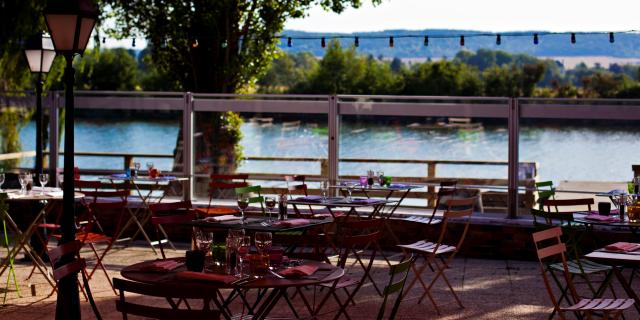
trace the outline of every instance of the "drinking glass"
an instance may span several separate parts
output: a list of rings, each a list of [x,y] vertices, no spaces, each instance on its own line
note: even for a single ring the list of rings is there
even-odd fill
[[[375,172],[372,170],[368,170],[367,173],[367,183],[370,189],[373,185],[374,183]]]
[[[238,262],[240,276],[244,276],[244,268],[243,264],[246,262],[246,258],[250,248],[251,244],[251,237],[249,236],[243,236],[238,238],[238,246],[237,250]]]
[[[237,273],[237,254],[238,242],[241,237],[235,237],[229,234],[226,239],[225,263],[226,272],[227,274],[236,275]]]
[[[45,173],[41,173],[43,174],[39,174],[39,180],[41,187],[41,195],[44,195],[44,190],[45,186],[48,182],[49,175]]]
[[[323,201],[327,201],[327,197],[329,188],[329,181],[324,180],[323,182],[322,180],[320,187],[322,195],[322,199]]]
[[[239,210],[240,210],[242,219],[241,218],[242,224],[244,224],[245,217],[244,210],[248,207],[249,203],[249,198],[247,194],[240,194],[237,199],[237,203]]]
[[[28,175],[24,173],[20,173],[19,176],[19,183],[21,187],[20,194],[26,194],[26,186],[28,182]]]
[[[137,177],[139,174],[141,166],[141,163],[139,162],[134,162],[135,173],[135,177]]]
[[[5,175],[4,173],[0,173],[0,191],[2,191],[2,189],[1,188],[4,183],[5,179]]]
[[[275,207],[276,203],[276,201],[275,197],[271,196],[267,196],[269,197],[265,197],[265,204],[268,210],[268,223],[271,223],[272,221],[272,211]]]
[[[352,200],[352,192],[354,188],[354,184],[352,182],[348,182],[346,186],[347,186],[348,195],[347,202],[351,202]]]
[[[272,246],[272,233],[270,232],[256,232],[255,235],[255,240],[254,238],[255,245],[259,254],[268,253],[270,250]]]
[[[384,173],[383,171],[379,171],[377,172],[378,182],[381,187],[384,185]]]
[[[151,170],[154,166],[154,163],[152,162],[147,162],[146,165],[148,172],[147,170],[149,177],[151,174]]]
[[[213,233],[211,232],[206,232],[202,230],[198,230],[196,233],[196,245],[199,250],[205,252],[205,256],[209,254],[211,249],[211,245],[213,241]]]
[[[360,176],[359,180],[360,186],[360,187],[365,188],[368,184],[368,177],[366,176]]]

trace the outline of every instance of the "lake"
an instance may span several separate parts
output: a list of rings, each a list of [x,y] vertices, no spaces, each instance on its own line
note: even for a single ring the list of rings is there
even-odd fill
[[[539,165],[539,176],[541,180],[553,180],[556,184],[561,180],[614,181],[626,181],[632,177],[631,164],[640,164],[640,129],[629,128],[574,126],[536,126],[522,125],[520,135],[520,161],[537,161]],[[404,125],[389,126],[343,121],[341,129],[340,156],[346,158],[447,160],[507,160],[508,133],[505,127],[485,126],[484,130],[466,132],[458,130],[430,130],[409,128]],[[148,153],[173,153],[179,128],[178,121],[92,121],[77,119],[75,133],[76,151]],[[242,125],[243,136],[242,145],[246,156],[309,157],[327,157],[326,124],[307,123],[284,128],[281,123],[262,124],[247,121]],[[320,173],[319,164],[308,163],[246,161],[239,169],[245,172],[293,173]],[[507,167],[439,165],[437,175],[443,177],[507,178]],[[417,176],[426,175],[426,165],[382,165],[374,164],[364,167],[360,164],[342,163],[340,174],[364,174],[367,169],[384,170],[388,176]],[[83,168],[99,168],[122,169],[121,158],[99,158],[77,157],[76,164]],[[34,150],[34,122],[30,122],[20,132],[23,150]],[[173,159],[136,159],[141,162],[152,161],[162,170],[171,170]],[[25,167],[32,166],[33,159],[25,159],[21,165]]]

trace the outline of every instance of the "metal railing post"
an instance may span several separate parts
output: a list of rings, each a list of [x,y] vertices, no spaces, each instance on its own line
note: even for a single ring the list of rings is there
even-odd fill
[[[58,91],[50,91],[49,96],[50,101],[49,108],[49,182],[49,186],[58,187],[59,183],[57,174],[59,154],[58,146],[59,110],[59,95]]]
[[[193,200],[193,192],[195,181],[193,155],[193,125],[194,121],[193,106],[193,94],[190,92],[186,92],[184,96],[183,123],[183,136],[183,174],[189,178],[184,191],[184,200],[189,201]]]
[[[331,95],[328,99],[329,106],[328,119],[328,156],[329,164],[328,177],[327,177],[332,185],[336,183],[338,179],[339,151],[339,124],[340,118],[337,101],[337,96]]]
[[[508,211],[508,218],[516,218],[518,214],[518,184],[519,162],[519,157],[518,153],[519,145],[519,106],[517,98],[510,98],[509,103],[508,132],[509,132],[508,143],[508,199],[507,203]]]

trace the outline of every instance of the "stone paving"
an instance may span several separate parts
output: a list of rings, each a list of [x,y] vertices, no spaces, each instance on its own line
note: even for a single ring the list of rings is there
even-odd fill
[[[397,319],[546,319],[551,308],[539,271],[537,262],[504,260],[488,260],[457,257],[447,273],[466,308],[460,309],[446,290],[443,282],[437,282],[434,292],[437,299],[442,302],[441,308],[442,314],[438,315],[427,299],[418,304],[418,299],[422,292],[416,286],[403,301]],[[51,289],[42,276],[37,274],[27,281],[26,279],[31,268],[27,263],[20,263],[15,266],[22,295],[21,299],[11,283],[6,291],[6,274],[2,276],[1,296],[6,292],[7,302],[0,306],[0,319],[52,319],[55,307],[55,295],[48,296]],[[105,258],[110,277],[119,277],[119,271],[125,266],[142,261],[156,258],[152,251],[140,242],[128,247],[117,247]],[[374,319],[382,301],[369,282],[356,296],[356,305],[348,308],[351,319]],[[97,273],[90,283],[99,308],[105,319],[120,319],[121,315],[115,311],[114,302],[117,298],[109,286],[102,273]],[[373,272],[377,283],[386,283],[388,268],[384,260],[378,258]],[[94,319],[87,301],[82,300],[83,319]],[[284,303],[271,315],[286,317],[292,317]],[[183,256],[187,244],[178,244],[179,250],[167,250],[168,256]],[[335,313],[336,307],[334,303],[320,319],[332,319]],[[633,309],[626,313],[628,319],[639,319],[638,315]],[[35,286],[35,296],[31,295],[30,284]],[[294,298],[294,304],[301,307],[300,299]],[[92,253],[83,251],[82,256],[90,257]],[[618,288],[616,292],[623,296],[622,290]],[[3,257],[7,250],[0,251]],[[240,311],[240,307],[236,306],[234,310]]]

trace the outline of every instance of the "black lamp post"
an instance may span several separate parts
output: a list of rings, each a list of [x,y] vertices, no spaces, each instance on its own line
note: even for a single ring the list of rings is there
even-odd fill
[[[66,65],[64,76],[65,88],[65,133],[63,189],[64,193],[61,226],[62,237],[59,243],[66,243],[75,240],[74,204],[74,97],[73,92],[74,78],[73,59],[76,54],[82,54],[85,50],[98,16],[98,9],[92,0],[50,0],[43,13],[56,51],[65,57]],[[56,319],[81,319],[80,306],[76,275],[60,279],[56,311]],[[74,257],[69,256],[60,263],[66,263]]]
[[[42,89],[43,85],[42,78],[42,73],[48,73],[55,57],[54,47],[50,37],[45,36],[41,33],[37,33],[27,41],[24,52],[31,72],[39,74],[36,83],[36,150],[35,173],[40,174],[43,172],[43,157],[42,153],[43,149],[43,128],[42,95]]]

